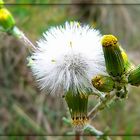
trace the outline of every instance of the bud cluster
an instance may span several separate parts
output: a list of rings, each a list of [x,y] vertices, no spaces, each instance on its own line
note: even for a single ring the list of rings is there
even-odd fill
[[[122,98],[126,98],[127,96],[128,91],[127,90],[127,85],[130,84],[135,86],[139,86],[140,84],[140,65],[135,68],[133,64],[129,60],[127,55],[123,48],[120,45],[116,37],[112,35],[104,35],[101,40],[104,56],[105,60],[106,70],[108,72],[108,76],[102,75],[98,75],[94,77],[93,76],[92,82],[93,86],[97,89],[102,92],[110,92],[114,90],[116,90],[116,96]]]

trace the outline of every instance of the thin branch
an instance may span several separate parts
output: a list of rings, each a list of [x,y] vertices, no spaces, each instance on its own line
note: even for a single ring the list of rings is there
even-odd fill
[[[112,139],[108,136],[104,134],[106,133],[103,133],[103,132],[96,129],[95,127],[88,124],[88,125],[85,126],[83,131],[86,132],[87,132],[92,135],[95,136],[96,136],[97,139],[101,139],[102,137],[102,140],[110,140]]]
[[[88,126],[87,124],[84,128],[84,132],[88,132],[93,135],[96,136],[102,136],[104,133],[98,130],[94,127],[88,124]]]
[[[35,50],[36,48],[31,41],[27,38],[23,32],[22,31],[20,38],[20,39],[27,47],[31,47],[32,50]]]
[[[15,26],[9,33],[10,34],[19,39],[27,48],[32,50],[36,50],[37,48],[25,35],[20,29]]]
[[[116,94],[114,93],[116,92],[112,92],[108,94],[100,100],[92,110],[88,113],[88,117],[92,119],[94,118],[99,111],[100,110],[104,108],[108,103],[112,101]]]

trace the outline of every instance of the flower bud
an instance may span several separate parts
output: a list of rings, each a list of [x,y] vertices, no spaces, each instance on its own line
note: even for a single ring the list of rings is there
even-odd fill
[[[124,67],[124,62],[121,52],[118,42],[117,38],[115,36],[111,35],[104,35],[101,42],[102,44],[105,60],[106,67],[107,71],[109,74],[110,75],[114,77],[122,76],[124,72],[125,68]]]
[[[126,53],[122,47],[120,45],[121,54],[123,58],[124,62],[125,72],[128,73],[133,69],[134,69],[134,65],[132,64],[128,58],[127,54]]]
[[[77,93],[77,94],[72,93],[72,91],[70,91],[66,93],[65,99],[67,103],[71,116],[72,120],[72,123],[75,129],[81,129],[86,125],[88,121],[87,112],[88,98],[88,94],[81,93]]]
[[[7,32],[11,30],[14,26],[15,25],[15,21],[13,17],[9,11],[5,8],[1,8],[0,11],[0,29],[1,27],[2,31],[6,31]]]
[[[140,65],[138,65],[135,69],[131,71],[129,76],[128,77],[128,83],[132,84],[130,85],[139,86],[140,84]]]
[[[115,84],[112,78],[108,76],[100,75],[97,76],[92,79],[92,85],[98,90],[102,92],[111,92],[114,88]]]

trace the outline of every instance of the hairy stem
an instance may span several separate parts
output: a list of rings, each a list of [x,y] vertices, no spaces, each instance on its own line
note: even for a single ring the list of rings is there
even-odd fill
[[[33,43],[29,40],[21,30],[15,26],[13,29],[13,31],[12,29],[9,33],[20,40],[26,47],[32,50],[35,50],[36,48]]]
[[[88,132],[92,135],[97,136],[102,136],[104,133],[98,130],[94,127],[88,124],[84,127],[84,132]]]
[[[88,117],[92,119],[93,119],[100,110],[105,108],[107,104],[108,103],[112,101],[116,94],[115,92],[110,92],[112,93],[109,93],[99,101],[93,109],[88,113]]]
[[[84,132],[87,132],[91,135],[96,136],[97,139],[107,140],[111,140],[109,136],[105,135],[102,131],[97,130],[94,126],[88,124],[88,126],[87,124],[84,128]]]

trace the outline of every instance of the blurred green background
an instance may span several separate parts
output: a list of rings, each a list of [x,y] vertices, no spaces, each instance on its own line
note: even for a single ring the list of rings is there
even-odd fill
[[[44,92],[40,92],[30,70],[26,65],[26,58],[29,54],[28,49],[19,41],[12,37],[4,33],[0,33],[0,135],[16,135],[11,137],[0,137],[0,139],[21,140],[69,140],[74,139],[74,137],[60,136],[72,131],[72,128],[63,123],[62,117],[69,115],[64,101],[59,97],[53,97],[48,95]],[[12,13],[15,18],[17,25],[35,45],[37,40],[41,37],[42,33],[47,30],[51,26],[60,25],[67,21],[74,20],[89,24],[94,27],[100,30],[102,34],[113,34],[117,36],[120,42],[127,52],[130,58],[136,65],[140,63],[140,5],[134,4],[114,4],[117,3],[137,3],[137,1],[114,0],[112,3],[110,0],[106,1],[90,0],[70,0],[66,1],[52,0],[5,0],[6,6]],[[110,108],[106,109],[96,116],[92,123],[97,129],[102,130],[109,129],[109,134],[117,136],[110,136],[114,140],[139,140],[140,137],[133,137],[140,134],[140,88],[129,87],[129,97],[127,100],[117,101],[110,106]],[[89,110],[96,104],[96,98],[90,98],[89,106]],[[94,137],[83,137],[83,140],[94,140]],[[88,3],[93,3],[91,4],[74,4],[75,3]],[[45,135],[36,137],[30,135]],[[134,136],[118,136],[120,135],[132,135]],[[53,135],[61,135],[54,138]],[[21,137],[15,136],[17,135],[24,135]],[[53,136],[44,136],[46,135],[51,135]]]

